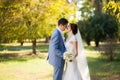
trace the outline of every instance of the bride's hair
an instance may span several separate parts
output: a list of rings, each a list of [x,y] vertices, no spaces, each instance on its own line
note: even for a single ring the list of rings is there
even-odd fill
[[[77,24],[73,23],[70,23],[70,26],[73,34],[76,35],[77,34],[78,28]]]

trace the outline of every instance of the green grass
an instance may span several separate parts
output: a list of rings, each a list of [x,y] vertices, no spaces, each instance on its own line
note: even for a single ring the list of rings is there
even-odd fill
[[[48,64],[47,60],[46,59],[48,47],[48,45],[39,43],[37,46],[38,55],[33,55],[31,52],[31,45],[26,45],[24,46],[5,44],[0,45],[0,80],[52,80],[53,70],[52,66]],[[116,60],[111,62],[104,57],[101,57],[100,53],[99,53],[95,47],[89,46],[90,47],[85,47],[86,50],[85,50],[87,54],[86,53],[87,57],[90,71],[90,74],[92,78],[92,80],[119,80],[120,78],[120,61],[118,61]],[[118,56],[120,56],[120,54],[115,55]]]
[[[98,54],[96,54],[92,53],[91,55],[87,55],[89,65],[90,73],[93,79],[98,80],[103,80],[101,79],[106,78],[108,80],[112,80],[114,79],[112,78],[119,77],[120,79],[120,62],[116,61],[109,62],[111,61],[108,60],[103,58]],[[110,79],[111,77],[112,79]]]
[[[0,72],[1,72],[0,76],[0,80],[50,80],[52,79],[51,75],[52,77],[52,67],[44,60],[39,58],[35,58],[33,59],[32,59],[24,61],[16,61],[16,60],[13,62],[14,61],[10,62],[12,61],[8,62],[4,62],[0,63]]]
[[[18,44],[14,45],[16,44],[12,45],[13,44],[9,45],[9,44],[4,45],[6,44],[1,44],[0,47],[0,51],[6,51],[4,50],[9,51],[16,51],[27,50],[31,50],[32,49],[31,45],[33,44],[25,44],[25,46],[21,46]],[[43,52],[47,52],[48,46],[48,45],[43,43],[39,43],[37,46],[37,50]]]

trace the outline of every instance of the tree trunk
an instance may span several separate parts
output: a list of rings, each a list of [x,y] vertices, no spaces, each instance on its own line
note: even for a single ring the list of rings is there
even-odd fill
[[[110,58],[109,56],[110,61],[113,61],[114,59],[113,54],[110,53]]]
[[[119,0],[112,0],[116,2]]]
[[[48,43],[50,38],[48,37],[46,37],[46,41],[44,42]]]
[[[106,0],[107,4],[110,0]]]
[[[97,39],[95,42],[96,47],[100,46],[99,45],[99,41]]]
[[[111,37],[109,41],[111,42],[109,42],[110,46],[109,44],[110,52],[110,61],[113,61],[114,57],[113,52],[114,54],[114,47],[112,38]]]
[[[99,14],[98,15],[102,13],[103,1],[101,0],[94,0],[93,3],[95,7],[95,14]]]
[[[90,40],[88,38],[86,41],[88,46],[92,45],[90,44]]]
[[[35,38],[32,42],[33,46],[32,44],[33,54],[36,54],[36,40]]]
[[[20,45],[23,46],[24,41],[22,41],[21,40]]]
[[[109,52],[110,56],[109,58],[111,62],[112,61],[114,60],[113,49],[112,45],[110,45],[110,54]]]

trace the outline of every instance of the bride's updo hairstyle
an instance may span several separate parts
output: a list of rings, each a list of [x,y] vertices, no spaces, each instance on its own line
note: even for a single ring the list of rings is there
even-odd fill
[[[70,22],[70,26],[73,34],[76,35],[77,34],[78,28],[77,24],[71,23]]]

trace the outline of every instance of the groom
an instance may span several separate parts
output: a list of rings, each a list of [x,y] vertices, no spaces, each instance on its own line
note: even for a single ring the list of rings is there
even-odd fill
[[[60,20],[59,18],[58,25],[58,26],[53,33],[51,37],[50,43],[49,46],[48,54],[48,58],[47,58],[50,64],[53,66],[54,70],[53,80],[62,80],[62,77],[64,65],[63,54],[66,50],[64,43],[64,37],[62,33],[62,31],[63,31],[67,28],[68,22],[65,18],[61,18]]]

